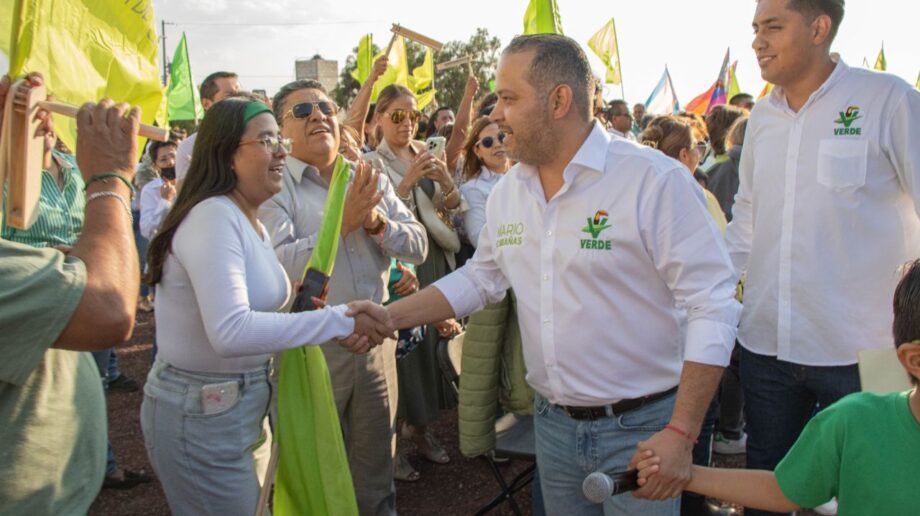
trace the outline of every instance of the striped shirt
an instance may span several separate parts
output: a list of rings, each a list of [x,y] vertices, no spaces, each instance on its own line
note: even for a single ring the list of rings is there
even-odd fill
[[[72,246],[76,241],[82,228],[84,218],[85,198],[83,190],[84,182],[73,156],[52,150],[53,158],[60,168],[63,182],[63,190],[58,184],[53,175],[47,170],[43,170],[38,215],[34,224],[28,230],[21,230],[9,227],[4,219],[1,238],[35,247],[48,247],[60,245]]]

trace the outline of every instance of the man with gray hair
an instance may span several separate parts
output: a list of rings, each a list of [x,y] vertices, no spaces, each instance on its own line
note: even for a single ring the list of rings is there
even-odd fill
[[[286,84],[274,97],[273,108],[283,136],[292,139],[292,149],[286,159],[282,190],[262,206],[258,215],[269,233],[277,255],[292,281],[299,280],[315,246],[340,143],[340,134],[335,105],[319,82],[302,80]],[[360,515],[365,516],[395,515],[395,490],[393,480],[393,457],[395,453],[395,421],[397,401],[397,385],[394,340],[388,340],[366,354],[340,353],[346,349],[331,341],[322,345],[331,378],[335,401],[343,429]],[[369,299],[379,304],[386,300],[391,257],[412,264],[421,264],[427,255],[427,237],[423,227],[397,196],[387,178],[372,170],[368,163],[355,165],[345,198],[340,241],[327,301],[331,304]]]
[[[678,494],[689,479],[692,449],[704,415],[731,353],[740,306],[734,299],[736,279],[720,236],[706,211],[703,195],[683,166],[656,151],[608,134],[592,117],[592,80],[587,58],[575,40],[559,35],[517,36],[502,54],[496,77],[498,102],[490,116],[504,133],[509,156],[518,162],[494,189],[487,204],[487,220],[475,255],[464,267],[419,293],[388,305],[392,326],[403,328],[451,317],[462,317],[502,298],[509,287],[516,291],[528,383],[535,389],[535,446],[547,514],[679,514]],[[593,471],[626,472],[649,448],[662,455],[661,471],[636,493],[655,502],[628,495],[608,498],[601,507],[588,501],[582,493],[582,481]]]

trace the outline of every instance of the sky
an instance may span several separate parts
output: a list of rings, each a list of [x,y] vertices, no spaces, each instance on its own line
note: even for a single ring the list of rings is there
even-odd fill
[[[377,46],[386,46],[394,22],[440,41],[467,40],[477,27],[483,27],[506,44],[522,30],[522,18],[529,0],[468,0],[437,2],[409,2],[389,0],[153,0],[158,32],[165,20],[167,53],[171,58],[182,32],[186,33],[195,83],[213,71],[226,70],[239,73],[243,89],[264,89],[270,95],[294,77],[294,60],[319,54],[342,65],[363,34],[372,33]],[[764,85],[751,48],[754,0],[557,0],[565,34],[581,42],[598,77],[603,77],[603,65],[587,48],[586,41],[613,16],[617,28],[626,101],[645,102],[667,65],[682,105],[706,90],[716,78],[727,47],[738,62],[737,76],[742,90],[757,95]],[[865,56],[873,64],[883,42],[890,71],[914,84],[920,71],[920,45],[917,40],[915,21],[920,13],[920,3],[906,0],[850,0],[834,48],[850,66],[860,66]],[[607,86],[606,99],[621,97],[620,86]],[[2,70],[8,67],[1,56]]]

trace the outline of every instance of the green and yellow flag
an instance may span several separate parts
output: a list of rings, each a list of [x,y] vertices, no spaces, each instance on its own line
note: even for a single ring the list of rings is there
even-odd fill
[[[6,0],[0,3],[0,47],[10,58],[10,75],[15,78],[33,71],[42,72],[49,93],[59,101],[75,105],[108,97],[116,101],[139,106],[142,110],[141,122],[148,124],[154,123],[163,94],[157,62],[157,36],[152,2],[126,2],[120,0]],[[55,115],[55,132],[68,147],[75,148],[76,122],[71,118]]]
[[[362,86],[369,76],[373,67],[373,63],[375,58],[373,52],[373,42],[371,34],[366,34],[359,42],[355,69],[351,72],[351,76]]]
[[[166,95],[168,104],[168,120],[198,120],[203,117],[204,111],[200,100],[198,88],[194,85],[185,33],[183,33],[170,65],[170,80]]]
[[[887,62],[884,51],[884,44],[882,47],[877,57],[874,67],[875,70],[880,71],[887,71]]]
[[[591,37],[587,43],[589,48],[599,57],[606,67],[605,83],[612,84],[622,84],[622,79],[620,61],[616,31],[614,18],[611,18],[610,21]]]
[[[918,73],[917,82],[916,80],[915,87],[918,89],[920,89],[920,73]]]
[[[409,89],[416,93],[417,99],[417,109],[422,110],[430,104],[435,99],[436,90],[432,87],[434,76],[434,69],[432,52],[432,48],[427,48],[423,62],[420,66],[413,69],[412,75],[408,79],[409,85]]]
[[[371,98],[372,102],[376,101],[379,94],[382,89],[391,84],[398,84],[409,87],[409,72],[404,37],[397,36],[390,50],[388,57],[388,65],[387,69],[378,79],[374,85]],[[374,57],[374,61],[384,53],[382,52]]]
[[[274,497],[274,515],[279,516],[358,516],[357,504],[328,370],[322,350],[313,344],[283,352],[281,360],[278,393],[278,423],[274,433],[279,452],[279,458]],[[331,276],[339,242],[345,195],[351,171],[347,163],[339,155],[331,180],[316,245],[306,267]]]
[[[726,99],[729,103],[733,97],[741,93],[740,85],[739,85],[736,74],[736,70],[738,62],[736,60],[729,69],[729,82],[726,97]]]
[[[563,30],[556,0],[530,0],[524,16],[523,25],[523,35],[553,33],[554,34],[563,34]]]

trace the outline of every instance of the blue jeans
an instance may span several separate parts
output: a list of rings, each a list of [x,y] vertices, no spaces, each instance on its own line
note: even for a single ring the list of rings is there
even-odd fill
[[[745,403],[744,409],[748,436],[746,462],[747,468],[773,470],[796,441],[807,422],[817,411],[827,407],[846,395],[861,390],[857,365],[821,367],[800,365],[780,360],[776,357],[757,354],[742,347],[740,363],[740,371]],[[745,515],[768,515],[773,513],[750,509],[745,511]]]
[[[626,493],[609,498],[602,506],[591,503],[582,493],[582,484],[586,476],[595,471],[614,473],[625,471],[639,441],[647,439],[664,428],[670,419],[676,397],[672,395],[623,414],[591,421],[572,419],[559,407],[537,394],[535,398],[535,445],[546,514],[551,516],[562,515],[679,515],[679,498],[658,502],[643,500]]]
[[[271,437],[267,420],[272,388],[269,382],[269,368],[265,367],[239,373],[212,373],[185,371],[158,360],[149,372],[141,408],[141,425],[148,455],[166,496],[172,514],[200,516],[255,513],[261,484],[264,480],[271,448]],[[202,387],[213,384],[224,384],[234,382],[239,394],[216,412],[205,414]]]
[[[103,382],[103,386],[107,388],[107,385],[122,375],[118,366],[118,361],[116,352],[114,348],[109,348],[104,350],[92,352],[93,357],[95,360]]]

